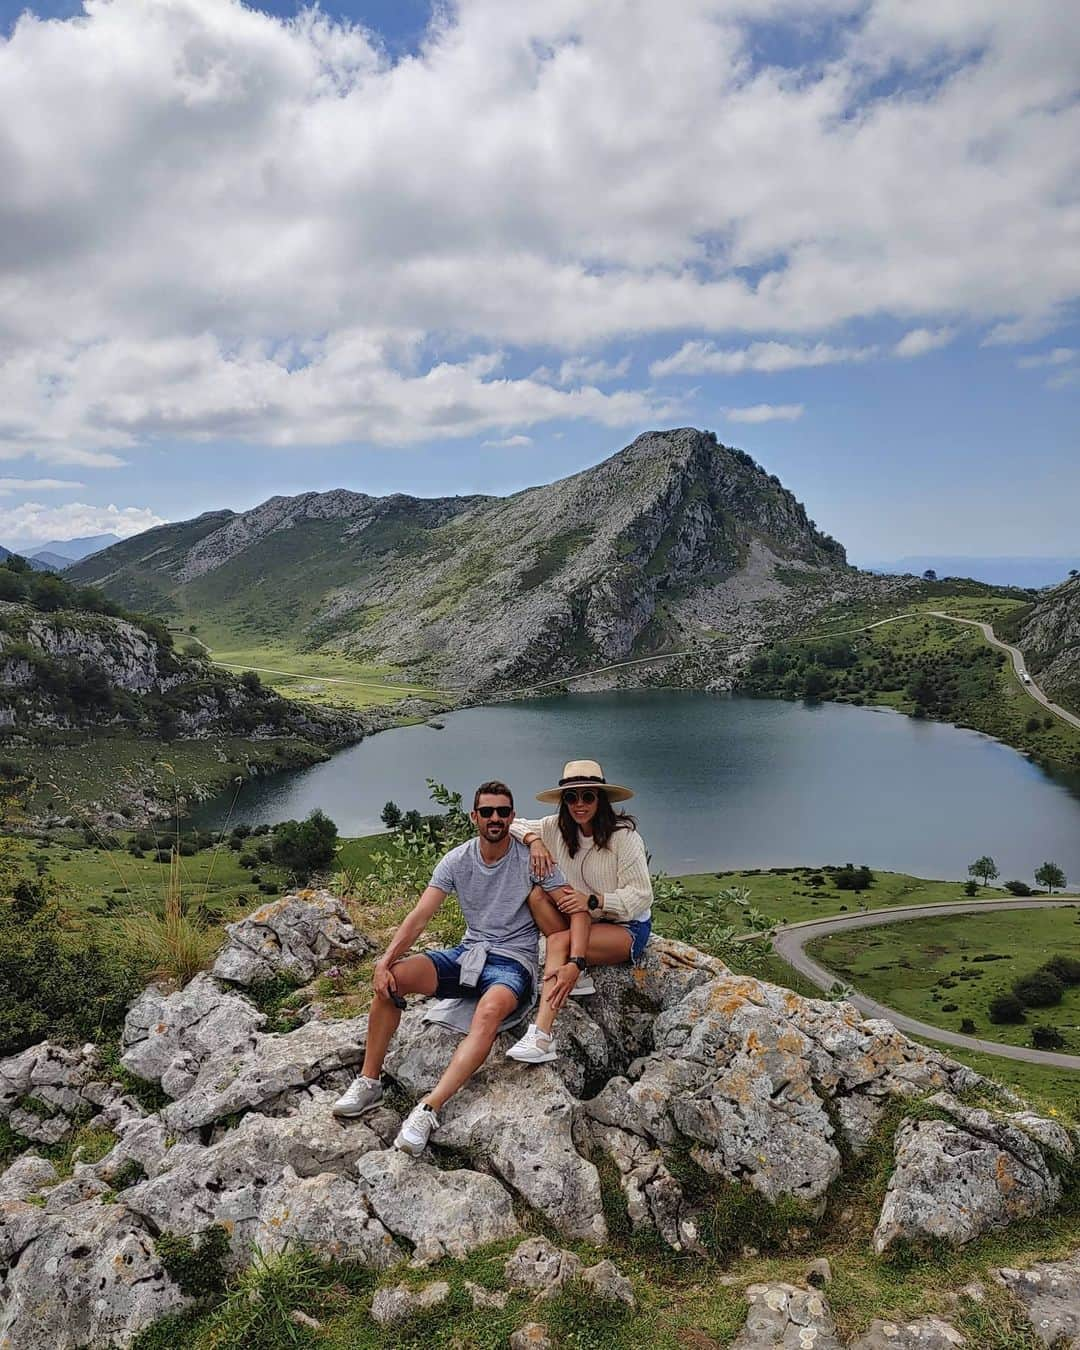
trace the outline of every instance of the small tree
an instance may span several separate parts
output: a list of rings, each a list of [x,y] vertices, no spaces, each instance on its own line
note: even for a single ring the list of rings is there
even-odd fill
[[[1061,980],[1052,972],[1044,968],[1033,972],[1016,980],[1012,987],[1012,992],[1021,1002],[1030,1007],[1049,1007],[1060,1003],[1064,993],[1064,986]]]
[[[1025,1020],[1024,1005],[1015,994],[1006,993],[997,996],[991,1000],[988,1006],[988,1012],[989,1020],[995,1024],[1011,1024],[1020,1023]]]
[[[272,861],[285,868],[301,880],[306,880],[313,873],[327,871],[334,860],[338,836],[337,825],[319,809],[314,809],[304,821],[289,820],[281,823],[273,830]]]
[[[1037,1026],[1032,1029],[1032,1046],[1038,1049],[1049,1050],[1062,1049],[1065,1045],[1065,1038],[1057,1028],[1052,1026]]]
[[[935,570],[930,567],[923,572],[923,579],[926,581],[937,581],[937,574]]]
[[[967,867],[969,876],[979,879],[984,886],[989,885],[990,881],[998,877],[999,871],[992,857],[984,854]]]
[[[974,878],[970,878],[967,882],[964,883],[964,894],[970,897],[974,897],[977,893],[978,889],[978,884]]]
[[[385,804],[380,817],[383,823],[389,830],[393,830],[397,828],[401,822],[403,814],[400,807],[392,800],[388,800]]]
[[[1066,885],[1066,875],[1058,865],[1052,862],[1045,862],[1035,873],[1034,878],[1037,884],[1045,886],[1048,893],[1052,894],[1055,887],[1061,889]]]

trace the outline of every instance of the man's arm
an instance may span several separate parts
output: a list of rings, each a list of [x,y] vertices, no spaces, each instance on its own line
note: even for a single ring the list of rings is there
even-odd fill
[[[433,885],[428,885],[414,907],[399,926],[385,951],[376,964],[374,973],[376,992],[392,991],[394,987],[390,970],[395,961],[405,955],[422,933],[439,907],[446,898],[447,892]]]

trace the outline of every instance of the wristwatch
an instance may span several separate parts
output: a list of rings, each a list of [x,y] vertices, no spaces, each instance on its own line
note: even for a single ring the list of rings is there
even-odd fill
[[[587,900],[588,911],[594,911],[599,908],[601,903],[599,897],[593,893],[589,893]]]
[[[575,964],[580,972],[584,972],[587,967],[587,963],[584,957],[578,956],[570,956],[567,962]]]

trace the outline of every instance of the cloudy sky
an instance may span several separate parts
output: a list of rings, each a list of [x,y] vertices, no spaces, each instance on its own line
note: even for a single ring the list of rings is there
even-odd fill
[[[507,492],[594,464],[647,428],[691,424],[712,429],[778,473],[858,562],[913,553],[1076,554],[1080,540],[1080,23],[1062,0],[486,0],[329,0],[320,8],[198,0],[0,0],[0,542],[10,544],[112,530],[122,534],[224,505],[243,509],[275,493],[344,486],[374,493]]]

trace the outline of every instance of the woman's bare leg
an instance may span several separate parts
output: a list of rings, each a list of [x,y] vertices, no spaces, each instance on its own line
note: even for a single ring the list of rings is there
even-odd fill
[[[629,963],[633,939],[629,931],[620,925],[590,922],[587,915],[573,915],[574,919],[583,918],[590,924],[584,956],[589,965],[616,965]],[[550,1033],[559,1009],[552,1004],[552,997],[556,987],[555,977],[559,969],[566,964],[572,949],[573,933],[569,930],[548,936],[542,995],[536,1019],[537,1029]]]
[[[557,908],[542,887],[535,885],[526,900],[537,926],[545,937],[550,937],[554,934],[569,929],[569,921]]]

